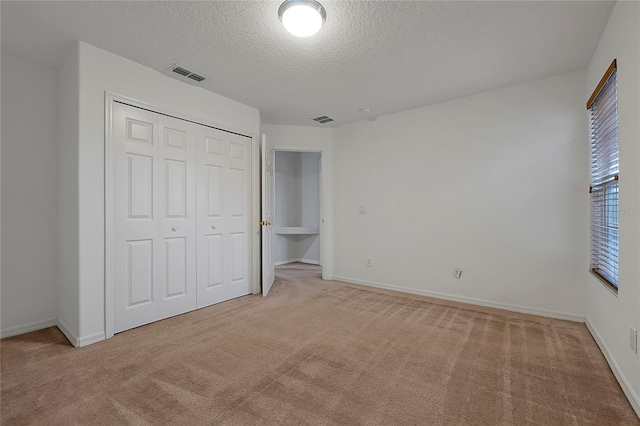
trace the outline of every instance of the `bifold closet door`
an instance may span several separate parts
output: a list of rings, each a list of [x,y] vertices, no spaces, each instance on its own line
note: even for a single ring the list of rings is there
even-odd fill
[[[250,157],[251,139],[246,137],[199,125],[197,148],[197,186],[198,232],[197,253],[198,257],[197,304],[199,308],[252,293],[251,283],[249,278],[250,180]]]
[[[196,212],[196,142],[197,126],[182,120],[159,115],[161,143],[159,149],[159,191],[158,195],[159,209],[160,270],[159,277],[161,285],[159,303],[159,320],[196,309],[196,229],[197,225]]]
[[[195,125],[136,108],[115,103],[112,110],[113,180],[113,210],[114,228],[113,232],[114,298],[114,331],[118,332],[195,309],[196,305],[196,238]]]

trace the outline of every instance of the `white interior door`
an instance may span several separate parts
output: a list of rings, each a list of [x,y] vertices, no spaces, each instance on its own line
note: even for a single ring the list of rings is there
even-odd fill
[[[246,137],[203,126],[198,126],[200,130],[197,136],[197,188],[198,194],[197,215],[198,219],[197,252],[198,271],[197,286],[197,302],[198,308],[252,293],[249,265],[250,253],[249,239],[250,219],[250,157],[251,139]]]
[[[266,297],[274,282],[275,276],[274,265],[275,241],[274,228],[275,230],[274,208],[275,202],[274,151],[268,146],[266,135],[263,134],[261,145],[261,171],[262,195],[261,206],[262,216],[261,227],[262,231],[261,235],[262,249],[262,292],[264,297]]]

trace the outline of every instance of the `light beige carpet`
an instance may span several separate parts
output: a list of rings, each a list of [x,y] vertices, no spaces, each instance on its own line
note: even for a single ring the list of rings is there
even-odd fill
[[[278,269],[278,278],[268,298],[248,296],[125,332],[107,341],[79,349],[72,348],[57,327],[1,340],[1,424],[179,424],[282,425],[286,424],[401,425],[611,425],[640,424],[585,325],[336,283],[319,280],[319,268],[296,264]]]

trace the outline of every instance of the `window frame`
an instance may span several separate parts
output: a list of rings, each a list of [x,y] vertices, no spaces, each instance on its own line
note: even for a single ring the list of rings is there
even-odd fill
[[[590,271],[600,280],[617,294],[619,285],[619,162],[618,121],[617,76],[617,60],[614,59],[587,102],[587,108],[589,115],[590,163],[591,163],[590,176]],[[598,183],[597,189],[594,189],[594,168],[600,171],[604,168],[602,163],[593,165],[593,152],[598,151],[598,144],[608,145],[608,140],[595,140],[595,136],[592,137],[594,127],[598,126],[598,123],[594,124],[593,106],[602,91],[609,82],[613,82],[612,77],[614,77],[616,86],[615,101],[615,139],[614,144],[617,161],[616,165],[618,172],[608,177],[607,181]],[[594,262],[594,258],[604,258],[615,259],[615,277],[607,273]],[[594,228],[607,229],[597,233],[604,239],[596,241],[605,244],[594,244],[597,238],[594,234]],[[609,200],[615,200],[615,209],[610,210]],[[595,246],[601,246],[597,253],[594,257],[594,250]],[[600,211],[594,211],[596,206],[601,207]],[[613,192],[616,197],[609,198]],[[605,262],[612,267],[613,263]],[[615,252],[611,249],[615,246]]]

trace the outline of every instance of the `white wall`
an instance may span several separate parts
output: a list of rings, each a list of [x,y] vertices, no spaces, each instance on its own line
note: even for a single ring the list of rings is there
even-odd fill
[[[275,224],[277,227],[290,226],[302,226],[302,216],[301,189],[302,183],[301,178],[301,154],[297,152],[275,152]]]
[[[320,183],[320,170],[319,165],[320,157],[320,153],[302,153],[300,159],[301,166],[300,168],[301,190],[301,225],[305,227],[318,227],[319,223],[319,219],[320,207],[319,203]]]
[[[78,154],[79,208],[79,261],[80,327],[78,345],[84,345],[104,338],[105,329],[104,230],[105,223],[104,208],[104,189],[105,91],[133,98],[174,112],[180,115],[199,118],[217,123],[223,128],[257,136],[260,132],[260,116],[258,110],[200,88],[177,81],[149,68],[84,43],[79,42],[79,150]],[[256,233],[255,244],[260,240]]]
[[[302,204],[301,221],[302,227],[319,227],[320,219],[320,153],[301,153],[301,198]],[[304,261],[312,263],[320,263],[320,239],[316,236],[303,236],[298,244],[299,256]]]
[[[322,254],[321,258],[323,265],[323,279],[331,279],[333,275],[333,252],[334,248],[333,241],[334,230],[333,195],[333,163],[334,159],[333,152],[333,129],[329,128],[262,124],[262,131],[267,137],[269,145],[275,150],[305,151],[322,152],[323,173],[320,183],[323,208],[325,214],[323,228]]]
[[[302,208],[300,196],[301,190],[301,168],[300,153],[294,152],[275,152],[275,227],[294,226],[301,226]],[[277,264],[287,263],[295,259],[300,258],[297,252],[297,237],[293,235],[276,235],[275,245],[276,251],[274,259]]]
[[[585,71],[578,71],[448,102],[334,128],[334,201],[335,222],[334,235],[335,275],[337,279],[557,317],[584,320],[584,287],[588,262],[587,255],[588,201],[584,178],[588,173],[588,146],[584,115]],[[453,267],[463,268],[462,280],[453,279]],[[366,206],[366,215],[357,214],[359,205]],[[372,258],[372,267],[366,267],[366,257]]]
[[[56,113],[57,105],[57,74],[55,70],[2,51],[1,62],[2,157],[1,172],[2,263],[1,314],[1,336],[7,336],[56,324],[57,298],[57,190],[58,166],[57,162],[58,130]]]
[[[640,358],[629,347],[629,327],[633,326],[637,330],[640,326],[640,219],[638,215],[640,208],[640,17],[640,2],[617,2],[598,46],[587,69],[587,78],[582,97],[585,103],[613,59],[617,57],[618,110],[620,165],[620,183],[619,206],[621,214],[619,221],[619,289],[617,297],[596,278],[589,273],[586,278],[586,306],[587,324],[603,350],[636,411],[640,416],[640,400],[638,396],[640,389]],[[583,105],[585,127],[588,119],[587,111]],[[583,186],[588,185],[588,176],[585,176]]]
[[[79,202],[78,194],[79,108],[79,46],[76,44],[69,49],[59,73],[58,85],[59,93],[58,111],[59,125],[59,149],[57,155],[57,159],[59,166],[58,189],[58,245],[57,249],[58,263],[58,284],[57,295],[58,301],[57,312],[59,327],[72,343],[76,344],[80,331],[80,324],[79,313],[80,306],[79,273],[79,230],[78,226]]]

